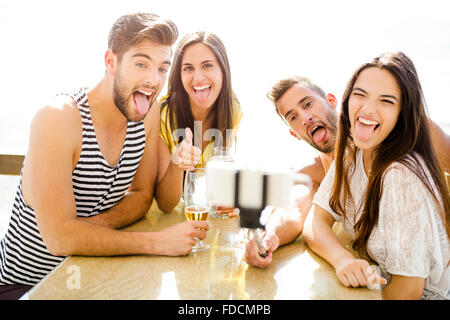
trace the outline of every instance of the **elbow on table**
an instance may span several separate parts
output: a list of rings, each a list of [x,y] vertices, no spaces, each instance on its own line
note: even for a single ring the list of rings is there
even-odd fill
[[[48,251],[54,256],[68,256],[73,254],[73,250],[63,243],[63,241],[59,241],[58,239],[45,239],[44,242]]]
[[[310,216],[309,214],[304,223],[302,233],[304,241],[309,245],[313,242],[314,236],[312,225],[312,223],[311,214]]]
[[[317,241],[320,241],[321,236],[316,233],[318,232],[314,232],[313,228],[305,224],[302,234],[303,235],[303,239],[308,246],[314,251],[317,252],[318,246],[320,246],[320,243]]]
[[[145,196],[145,199],[143,201],[144,210],[143,211],[143,215],[141,216],[145,216],[146,212],[151,209],[153,202],[153,196]]]
[[[75,254],[75,241],[71,235],[70,229],[60,226],[54,228],[51,230],[41,230],[41,235],[44,243],[47,249],[52,255],[57,256],[67,256]]]
[[[313,241],[313,237],[311,233],[305,228],[304,228],[302,233],[304,241],[310,246]]]
[[[286,221],[284,226],[283,229],[276,232],[280,241],[280,245],[282,245],[290,243],[294,241],[302,234],[303,228],[303,223],[296,221]]]
[[[157,199],[157,203],[158,207],[162,212],[167,213],[171,213],[174,209],[176,207],[177,203],[174,204],[165,202],[163,201],[158,201]]]
[[[48,251],[54,256],[68,256],[72,254],[69,251],[62,249],[54,247],[47,247]]]
[[[162,188],[157,188],[156,192],[155,193],[155,198],[157,205],[159,209],[160,210],[165,213],[171,213],[175,208],[178,204],[181,198],[182,192],[171,191],[170,193],[166,191]]]

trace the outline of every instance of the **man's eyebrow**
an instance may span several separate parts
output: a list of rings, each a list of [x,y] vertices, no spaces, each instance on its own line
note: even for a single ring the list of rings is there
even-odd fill
[[[382,95],[379,97],[391,98],[397,101],[398,102],[399,102],[398,98],[393,95]],[[354,87],[353,90],[357,90],[362,92],[366,94],[368,94],[366,93],[368,92],[363,89],[358,87]]]
[[[298,104],[300,105],[306,100],[310,98],[312,98],[312,96],[307,96],[303,97],[303,98],[299,100]],[[295,110],[293,109],[292,109],[287,112],[286,113],[284,116],[285,119],[287,119],[287,117]]]
[[[312,98],[312,96],[307,96],[303,97],[298,103],[300,105],[301,104],[306,100],[310,98]]]
[[[152,61],[151,57],[146,54],[140,53],[136,53],[131,57],[142,57],[147,59],[151,61]]]
[[[292,109],[287,112],[286,113],[284,116],[285,119],[287,119],[287,117],[295,110]]]
[[[149,55],[141,53],[136,53],[131,57],[141,57],[146,59],[150,61],[153,61],[151,57]],[[171,64],[170,60],[167,60],[162,63],[162,64],[166,64],[171,65]]]

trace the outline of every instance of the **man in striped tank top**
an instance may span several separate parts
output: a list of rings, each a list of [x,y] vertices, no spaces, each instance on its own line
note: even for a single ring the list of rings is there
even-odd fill
[[[119,18],[110,31],[108,47],[105,56],[106,76],[91,90],[81,89],[69,94],[58,95],[52,103],[39,110],[32,120],[28,152],[26,156],[7,231],[0,242],[0,299],[14,299],[19,297],[48,274],[68,255],[104,256],[138,254],[148,254],[178,256],[189,253],[195,237],[204,239],[209,225],[204,221],[192,221],[178,224],[157,232],[129,232],[116,230],[143,217],[150,207],[157,187],[158,158],[157,141],[160,128],[160,111],[157,98],[166,80],[172,53],[171,47],[178,36],[177,28],[171,21],[161,19],[157,15],[139,13]],[[194,163],[192,156],[188,153],[183,163]],[[189,151],[194,148],[186,142],[182,147]]]

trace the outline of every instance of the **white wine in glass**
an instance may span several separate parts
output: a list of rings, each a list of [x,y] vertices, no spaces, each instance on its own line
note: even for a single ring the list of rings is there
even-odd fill
[[[184,185],[183,196],[185,216],[188,221],[206,221],[208,217],[210,209],[210,205],[207,198],[206,187],[206,182],[204,169],[198,169],[198,168],[193,171],[186,171]],[[196,237],[195,239],[195,243],[192,247],[192,252],[197,252],[205,250],[210,247]]]
[[[192,221],[206,221],[208,217],[209,211],[210,210],[206,207],[192,205],[185,208],[185,213],[187,220]]]

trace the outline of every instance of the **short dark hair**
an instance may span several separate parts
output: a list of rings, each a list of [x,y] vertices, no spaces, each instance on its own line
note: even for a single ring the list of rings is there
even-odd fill
[[[118,56],[118,60],[120,60],[125,52],[131,47],[143,40],[147,39],[159,44],[172,46],[175,42],[178,36],[178,30],[175,24],[171,21],[167,19],[161,19],[158,15],[150,13],[136,13],[134,14],[125,15],[116,20],[110,31],[108,41],[108,48],[114,52]]]
[[[309,79],[305,77],[297,76],[293,76],[288,78],[283,79],[277,82],[267,94],[268,99],[274,103],[277,114],[284,119],[282,115],[279,112],[277,106],[276,108],[277,103],[282,96],[286,93],[286,91],[297,84],[300,84],[306,87],[311,89],[317,93],[325,99],[326,97],[326,92],[321,88]]]

